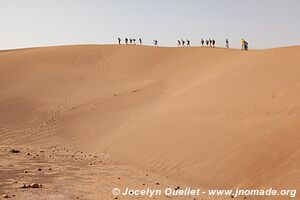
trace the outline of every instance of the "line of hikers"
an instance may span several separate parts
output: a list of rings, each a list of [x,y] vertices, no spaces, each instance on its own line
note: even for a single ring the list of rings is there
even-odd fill
[[[203,47],[206,43],[206,46],[209,46],[214,48],[216,43],[217,42],[213,39],[206,39],[205,42],[202,38],[201,40],[201,44]]]
[[[185,43],[186,45],[186,47],[190,47],[190,40],[186,39],[186,41],[182,39],[180,40],[178,40],[178,47],[185,47]]]
[[[215,48],[216,43],[215,39],[208,39],[204,40],[203,37],[200,41],[202,47],[206,45],[207,46]],[[177,46],[180,47],[190,47],[191,43],[189,39],[184,40],[182,39],[178,40],[177,41]],[[125,37],[124,41],[127,46],[127,44],[132,45],[136,45],[136,39],[126,38]],[[243,39],[241,41],[241,50],[248,50],[248,42]],[[229,42],[228,37],[225,41],[226,45],[226,48],[229,48]],[[158,40],[153,40],[153,43],[156,48],[158,45]],[[142,45],[143,43],[141,38],[139,38],[139,45]],[[118,38],[118,43],[121,44],[122,40],[121,38]]]
[[[125,38],[124,41],[126,45],[136,45],[136,40],[134,37],[133,39],[129,38]],[[154,46],[158,46],[158,42],[157,40],[153,40]],[[119,36],[118,38],[118,44],[120,45],[122,42],[122,40]],[[143,45],[143,42],[141,38],[139,38],[139,45]]]
[[[133,39],[129,38],[125,38],[125,40],[124,38],[125,44],[136,45],[136,39],[135,38]],[[139,45],[142,45],[142,40],[143,39],[139,38]],[[121,38],[118,38],[118,43],[121,44],[121,40],[122,42]]]

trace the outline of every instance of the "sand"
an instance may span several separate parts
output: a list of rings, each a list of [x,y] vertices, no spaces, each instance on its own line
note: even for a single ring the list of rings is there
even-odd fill
[[[206,189],[225,188],[261,188],[300,189],[300,63],[300,46],[263,50],[246,51],[216,48],[161,48],[118,45],[77,45],[0,51],[0,143],[4,153],[1,157],[0,181],[9,183],[7,187],[0,185],[0,192],[12,191],[17,195],[13,198],[20,198],[32,195],[37,198],[45,198],[58,187],[65,188],[58,191],[65,199],[81,198],[92,199],[107,199],[114,198],[110,192],[115,183],[112,177],[125,176],[128,181],[121,181],[121,187],[131,184],[137,187],[147,182],[154,184],[157,180],[166,183],[159,186],[183,184]],[[35,167],[36,161],[24,154],[9,154],[5,148],[29,148],[34,152],[43,147],[47,150],[49,156],[54,145],[58,148],[69,148],[73,151],[88,152],[87,154],[107,155],[107,165],[116,171],[100,169],[103,165],[99,162],[89,171],[90,160],[82,160],[77,164],[73,157],[67,159],[67,166],[60,166],[68,174],[44,175],[36,179],[44,184],[41,194],[21,192],[12,182],[31,181],[27,174],[20,176],[18,170],[24,170],[23,162],[27,163],[29,167]],[[76,175],[85,186],[82,192],[70,179],[68,173]],[[150,172],[158,175],[155,180],[144,176]],[[95,192],[95,188],[106,186],[106,191]],[[67,167],[78,164],[81,172]],[[41,162],[48,166],[49,159],[45,157]],[[90,181],[84,178],[98,172]],[[63,161],[58,159],[52,162],[56,165]],[[13,173],[4,176],[10,169]],[[57,179],[63,180],[59,185]],[[163,199],[168,197],[157,197]]]

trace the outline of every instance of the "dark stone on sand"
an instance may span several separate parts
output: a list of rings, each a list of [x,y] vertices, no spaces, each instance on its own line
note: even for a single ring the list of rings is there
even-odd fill
[[[38,188],[42,185],[36,183],[32,183],[31,185],[30,183],[30,188]]]
[[[13,153],[20,153],[20,150],[16,149],[11,149],[10,152]]]

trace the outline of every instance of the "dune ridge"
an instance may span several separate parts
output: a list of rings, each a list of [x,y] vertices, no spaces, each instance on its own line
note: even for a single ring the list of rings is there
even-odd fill
[[[300,46],[293,47],[250,51],[231,50],[216,48],[163,48],[117,45],[80,45],[0,51],[0,143],[4,145],[21,145],[61,144],[68,145],[87,151],[108,153],[113,159],[124,163],[151,169],[202,187],[260,187],[299,188],[300,182],[300,122]]]

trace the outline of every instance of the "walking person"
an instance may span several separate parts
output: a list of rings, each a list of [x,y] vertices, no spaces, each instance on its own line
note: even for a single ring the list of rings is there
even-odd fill
[[[178,47],[182,46],[181,45],[181,41],[179,39],[178,41]]]
[[[128,42],[128,38],[125,38],[125,43],[127,46]]]
[[[190,47],[190,40],[187,39],[187,47]]]
[[[118,43],[120,46],[121,42],[121,38],[118,38]]]
[[[209,39],[209,44],[211,48],[212,46],[212,41],[213,40]]]
[[[130,43],[131,46],[133,41],[132,39],[129,39]]]
[[[139,38],[139,44],[142,45],[142,40],[143,39]]]
[[[206,42],[206,46],[210,45],[209,44],[209,40],[207,38]]]
[[[215,40],[213,38],[212,43],[213,49],[215,46]]]
[[[247,52],[248,48],[248,42],[244,40],[244,48]]]
[[[245,41],[242,37],[241,44],[241,50],[244,50],[245,42]]]
[[[154,46],[157,47],[158,43],[158,41],[156,40],[154,40]]]
[[[227,37],[226,42],[226,48],[229,48],[229,41]]]
[[[182,41],[182,46],[185,47],[185,42],[182,38],[181,43]]]
[[[133,44],[136,45],[136,39],[133,39]]]
[[[204,44],[204,41],[202,37],[201,42],[202,48]]]

